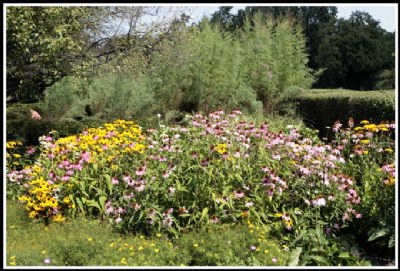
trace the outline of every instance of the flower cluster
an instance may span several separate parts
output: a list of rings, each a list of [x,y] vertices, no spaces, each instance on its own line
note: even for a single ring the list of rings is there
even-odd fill
[[[81,180],[86,183],[88,178],[97,178],[101,172],[93,172],[92,167],[96,167],[102,163],[112,168],[116,167],[113,163],[119,159],[123,159],[135,153],[142,154],[146,147],[141,143],[144,139],[139,126],[130,121],[117,120],[112,123],[106,123],[104,127],[87,129],[81,134],[57,139],[57,132],[53,131],[39,139],[42,149],[39,157],[35,164],[19,171],[15,170],[7,174],[8,182],[20,184],[27,192],[18,199],[27,203],[27,209],[31,218],[41,218],[47,221],[51,218],[55,221],[61,221],[65,218],[61,214],[70,209],[75,209],[77,201],[82,203],[82,199],[76,199],[77,194],[87,193],[87,191],[79,192]],[[140,190],[144,182],[140,185],[135,181],[135,188]],[[8,142],[10,149],[18,143]],[[88,200],[92,199],[90,194]]]
[[[57,196],[57,186],[51,185],[41,177],[40,177],[29,182],[29,187],[28,196],[24,195],[17,198],[22,202],[26,202],[26,209],[29,213],[29,217],[33,219],[37,219],[41,218],[48,223],[50,217],[56,222],[64,221],[65,218],[59,212],[59,206]]]

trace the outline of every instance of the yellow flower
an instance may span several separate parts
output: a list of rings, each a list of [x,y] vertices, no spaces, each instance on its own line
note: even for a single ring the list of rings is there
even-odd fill
[[[192,245],[195,247],[198,247],[198,244],[196,243]]]
[[[158,233],[156,236],[160,238],[162,235],[161,233]]]
[[[144,249],[141,245],[138,249],[140,251]]]
[[[368,125],[369,123],[369,121],[367,120],[363,120],[359,123],[363,125],[365,124]]]
[[[93,240],[90,236],[88,239],[87,237],[88,242],[92,242]]]
[[[389,148],[385,148],[385,151],[389,153],[393,153],[393,149]]]
[[[368,154],[368,150],[364,150],[363,153],[363,154],[367,155]]]
[[[153,250],[157,253],[159,253],[160,250],[157,248],[156,248]]]
[[[64,218],[61,214],[57,214],[57,215],[53,217],[53,221],[56,222],[61,222],[65,221],[65,216]]]

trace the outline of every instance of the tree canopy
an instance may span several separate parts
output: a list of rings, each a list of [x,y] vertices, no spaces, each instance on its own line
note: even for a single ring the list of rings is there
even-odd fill
[[[368,13],[358,11],[353,13],[349,19],[337,18],[337,8],[333,6],[263,6],[247,7],[238,11],[237,14],[231,14],[232,7],[224,6],[211,15],[211,22],[218,24],[226,31],[235,31],[243,28],[243,23],[247,17],[253,17],[257,11],[272,17],[288,16],[296,19],[297,23],[303,27],[303,31],[306,37],[306,45],[309,58],[308,67],[314,70],[324,70],[312,87],[321,88],[336,88],[340,87],[354,89],[373,89],[376,85],[377,80],[384,74],[393,74],[386,71],[394,71],[395,35],[381,28],[378,21],[374,20]]]

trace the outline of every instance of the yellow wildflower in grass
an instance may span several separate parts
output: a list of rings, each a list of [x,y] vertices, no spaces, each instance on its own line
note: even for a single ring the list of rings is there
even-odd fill
[[[87,242],[92,242],[93,240],[94,239],[90,237],[86,239],[89,241]]]
[[[363,120],[359,123],[363,125],[368,125],[369,123],[369,121],[367,120]]]
[[[123,257],[120,262],[122,264],[127,265],[127,261],[125,257]]]
[[[21,158],[21,155],[19,154],[13,154],[14,158]]]
[[[54,222],[64,222],[66,218],[61,215],[62,214],[58,214],[56,215],[52,218]]]
[[[389,153],[393,153],[394,152],[393,149],[389,148],[385,148],[384,151]]]
[[[12,266],[16,266],[16,256],[14,255],[10,257],[9,265],[10,264]]]
[[[364,155],[368,155],[369,151],[368,153],[368,150],[364,150],[363,153]]]
[[[161,236],[162,238],[162,234],[161,233],[157,233],[157,235],[156,236],[160,238]]]
[[[363,140],[359,141],[363,144],[369,144],[370,142],[370,140],[368,139]]]
[[[138,249],[138,251],[140,251],[144,249],[142,246],[139,246]]]
[[[200,246],[196,243],[192,245],[194,246],[192,247],[196,247]]]
[[[154,249],[155,253],[159,253],[160,250],[157,248]]]

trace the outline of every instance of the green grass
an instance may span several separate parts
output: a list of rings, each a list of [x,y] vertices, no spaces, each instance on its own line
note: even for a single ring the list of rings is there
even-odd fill
[[[208,227],[201,230],[188,233],[175,240],[169,239],[165,236],[160,235],[149,238],[138,235],[122,235],[114,231],[107,222],[79,217],[60,223],[51,223],[47,228],[44,224],[31,221],[27,217],[21,204],[8,200],[6,216],[6,264],[20,266],[165,266],[179,266],[183,265],[196,266],[213,266],[286,265],[289,252],[284,252],[277,242],[268,237],[267,229],[262,229],[245,225],[232,226],[228,225]],[[50,259],[49,265],[44,263],[44,259]],[[272,263],[272,257],[277,258],[278,262]],[[251,250],[251,246],[255,246],[258,250]]]

